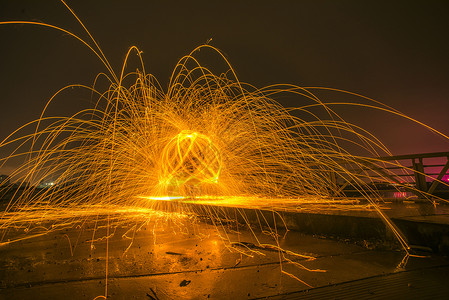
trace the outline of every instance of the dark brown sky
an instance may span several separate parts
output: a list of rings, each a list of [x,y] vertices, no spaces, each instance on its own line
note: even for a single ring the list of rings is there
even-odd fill
[[[211,44],[222,50],[235,68],[240,80],[261,87],[275,83],[291,83],[303,86],[318,86],[338,88],[362,94],[385,103],[449,135],[449,1],[316,1],[176,1],[172,2],[135,0],[119,1],[104,0],[86,1],[67,1],[69,3],[97,40],[118,72],[128,47],[135,44],[143,51],[147,71],[155,75],[165,87],[176,61],[197,46],[212,38]],[[71,83],[91,84],[96,74],[105,70],[94,55],[77,41],[57,31],[30,26],[2,25],[0,29],[0,90],[0,139],[20,125],[37,118],[46,100],[60,88]],[[376,113],[348,109],[341,112],[348,119],[370,130],[385,142],[395,154],[441,151],[449,151],[449,143],[441,138],[406,121]],[[0,0],[0,20],[37,20],[60,26],[85,37],[80,27],[59,1],[44,1]],[[80,92],[60,101],[52,109],[55,114],[70,113],[87,104]],[[285,105],[296,106],[302,104],[289,101]]]

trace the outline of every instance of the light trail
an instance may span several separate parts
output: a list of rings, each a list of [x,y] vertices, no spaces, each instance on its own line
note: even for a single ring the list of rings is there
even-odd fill
[[[47,109],[67,87],[60,90],[47,104],[38,120],[29,124],[24,128],[34,128],[34,134],[23,134],[20,129],[0,143],[0,147],[16,146],[9,156],[0,159],[0,164],[5,164],[11,159],[19,157],[26,158],[25,163],[11,175],[20,181],[33,183],[18,189],[8,189],[14,195],[0,217],[1,244],[11,243],[15,240],[5,240],[10,228],[27,228],[26,236],[31,237],[59,228],[70,227],[91,216],[106,217],[111,227],[127,223],[137,215],[141,218],[163,214],[163,219],[178,222],[196,222],[194,204],[211,208],[199,210],[208,217],[222,233],[223,240],[233,244],[226,236],[226,229],[217,208],[225,206],[241,209],[263,209],[273,211],[273,216],[280,210],[287,209],[300,211],[306,205],[308,210],[321,209],[326,205],[345,203],[361,209],[368,209],[354,200],[343,200],[334,197],[340,190],[334,179],[335,174],[357,189],[392,230],[406,251],[408,246],[401,234],[379,208],[377,191],[368,185],[378,179],[395,184],[390,174],[381,173],[375,168],[357,172],[346,165],[365,167],[360,161],[375,162],[371,157],[390,154],[387,148],[371,134],[360,127],[346,122],[310,90],[295,85],[278,85],[259,89],[239,81],[234,70],[221,52],[210,45],[202,45],[181,59],[174,68],[168,87],[164,90],[153,75],[146,73],[140,51],[132,46],[127,54],[120,74],[115,73],[95,41],[86,41],[70,33],[93,51],[105,65],[109,74],[97,79],[107,80],[108,89],[98,90],[96,85],[87,88],[97,100],[93,108],[81,111],[70,117],[46,116]],[[197,57],[200,50],[214,53],[229,67],[226,73],[217,74],[202,65]],[[304,115],[293,114],[275,100],[277,96],[297,97],[299,105],[293,110]],[[260,220],[273,238],[273,248],[280,249],[276,223]],[[133,53],[142,64],[138,70],[126,74],[126,66]],[[59,27],[36,22],[14,22],[0,24],[20,23],[41,26],[67,32]],[[33,185],[49,178],[55,184],[45,189],[38,189]],[[364,151],[366,156],[354,155],[346,148],[347,144]],[[379,104],[379,109],[397,115],[401,113]],[[43,228],[36,224],[50,222],[50,227]],[[285,252],[280,250],[280,260],[286,259]],[[33,227],[40,229],[33,233]]]

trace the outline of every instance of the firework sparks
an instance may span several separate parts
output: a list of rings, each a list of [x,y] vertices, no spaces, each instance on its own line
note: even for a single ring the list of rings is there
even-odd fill
[[[340,191],[332,176],[337,174],[360,190],[395,233],[406,249],[407,245],[399,233],[373,200],[376,196],[373,190],[366,190],[365,183],[373,181],[368,172],[358,173],[350,170],[341,163],[359,164],[360,160],[372,161],[367,157],[389,152],[376,138],[357,126],[347,123],[309,90],[293,85],[274,86],[258,89],[239,81],[234,71],[221,52],[209,45],[200,46],[180,60],[174,69],[168,88],[164,91],[153,76],[145,73],[143,63],[139,70],[126,74],[125,67],[130,54],[136,53],[141,61],[141,53],[134,46],[129,50],[120,76],[115,73],[93,39],[90,48],[103,61],[110,73],[110,77],[105,76],[109,88],[100,91],[96,86],[83,88],[89,89],[96,100],[93,108],[81,111],[70,117],[49,117],[44,110],[40,119],[28,125],[36,128],[32,135],[21,135],[20,129],[0,143],[0,147],[17,145],[10,156],[1,159],[2,165],[12,158],[25,157],[27,162],[12,175],[33,184],[52,177],[55,184],[45,189],[38,189],[33,185],[23,187],[20,192],[16,191],[1,216],[0,229],[3,233],[1,243],[10,243],[15,240],[4,241],[10,228],[32,228],[32,224],[52,221],[51,227],[35,228],[26,236],[31,237],[66,226],[74,226],[79,219],[95,216],[107,216],[108,227],[117,226],[134,215],[151,215],[163,213],[166,219],[194,221],[194,212],[206,213],[217,227],[224,227],[218,212],[220,206],[275,210],[287,207],[296,209],[306,203],[336,203],[334,197]],[[213,52],[224,60],[229,68],[228,72],[217,75],[200,64],[195,55],[200,50]],[[303,99],[308,103],[294,110],[304,113],[305,117],[298,117],[275,101],[276,95],[286,94]],[[349,142],[368,153],[366,158],[352,155],[342,146]],[[273,246],[285,258],[286,252],[280,249],[275,225],[266,223],[273,237]],[[312,110],[320,108],[328,118],[321,118]],[[33,22],[15,22],[40,25],[66,31],[54,26]],[[399,113],[380,105],[379,109]],[[392,181],[388,175],[382,175],[386,182]],[[49,102],[46,107],[56,100],[59,92]],[[70,33],[85,44],[90,44]],[[27,237],[17,236],[17,241]],[[196,209],[204,205],[208,209]],[[27,144],[29,150],[22,151]]]

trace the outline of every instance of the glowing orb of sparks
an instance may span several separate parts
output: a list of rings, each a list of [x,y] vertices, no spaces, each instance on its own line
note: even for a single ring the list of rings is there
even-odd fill
[[[161,168],[162,175],[159,181],[167,186],[183,187],[181,186],[198,186],[205,184],[217,183],[218,181],[222,166],[222,161],[220,152],[208,136],[189,130],[183,130],[169,141],[162,151]]]

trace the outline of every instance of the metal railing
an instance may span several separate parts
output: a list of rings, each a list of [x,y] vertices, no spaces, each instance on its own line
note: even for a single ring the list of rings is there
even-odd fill
[[[337,175],[332,174],[335,185],[339,187],[336,193],[337,195],[360,191],[361,188],[354,188],[356,181],[359,181],[358,186],[365,179],[370,179],[365,184],[370,184],[373,189],[391,190],[402,191],[406,191],[420,198],[447,198],[449,195],[449,174],[447,173],[449,169],[449,152],[438,152],[434,153],[429,153],[402,155],[372,158],[357,158],[350,162],[343,162],[348,173],[357,175],[357,180],[350,179],[344,174]],[[403,195],[398,195],[402,198]]]

